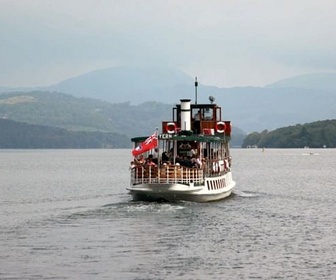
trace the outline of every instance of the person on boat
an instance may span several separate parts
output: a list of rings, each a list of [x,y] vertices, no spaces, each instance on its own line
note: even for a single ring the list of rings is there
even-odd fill
[[[204,159],[203,157],[201,161],[202,163],[202,169],[204,170],[207,164],[207,159],[205,156]]]
[[[194,167],[192,165],[192,161],[190,157],[188,156],[183,156],[181,161],[180,162],[181,166],[190,168]]]
[[[133,161],[131,161],[129,169],[130,169],[130,170],[135,168],[136,166],[135,162]]]
[[[194,120],[193,127],[195,131],[193,132],[196,134],[200,133],[200,124],[201,116],[201,112],[199,109],[198,111],[194,116]]]
[[[134,158],[134,164],[139,165],[144,165],[145,164],[145,160],[143,155],[140,155],[139,158]]]
[[[169,157],[166,151],[164,151],[161,156],[162,163],[165,163],[169,162]]]
[[[152,161],[157,165],[159,161],[159,159],[158,148],[155,148],[153,153],[152,156],[153,156]]]
[[[201,168],[202,166],[202,162],[198,156],[197,155],[196,153],[191,159],[191,161],[192,167],[197,168]]]
[[[149,166],[157,166],[153,160],[153,155],[151,155],[153,154],[149,155],[146,161],[146,164],[144,165]]]
[[[167,154],[169,159],[169,161],[174,162],[174,148],[171,148]]]
[[[175,159],[175,163],[177,163],[181,164],[183,160],[181,156],[179,155],[177,155]]]
[[[195,149],[190,149],[192,150],[188,151],[188,154],[191,158],[195,156],[196,154],[197,156],[197,150]]]

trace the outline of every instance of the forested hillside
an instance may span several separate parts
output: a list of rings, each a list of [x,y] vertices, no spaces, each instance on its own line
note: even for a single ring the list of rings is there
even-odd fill
[[[167,121],[171,120],[172,109],[172,105],[155,102],[146,102],[136,106],[129,103],[112,104],[107,102],[86,98],[77,98],[66,94],[54,92],[39,92],[31,92],[9,93],[0,95],[0,118],[4,118],[26,123],[66,129],[70,131],[89,131],[112,132],[124,135],[129,138],[137,136],[144,136],[152,134],[157,127],[161,130],[161,121],[165,120]],[[233,129],[232,146],[240,146],[246,134],[234,126]]]
[[[39,92],[34,92],[4,94],[0,95],[0,117],[33,124],[44,125],[52,127],[58,127],[76,131],[103,131],[120,133],[132,137],[144,134],[144,135],[151,134],[161,123],[161,119],[165,119],[170,118],[171,112],[171,105],[163,104],[156,102],[150,102],[137,106],[133,106],[128,103],[111,104],[107,102],[86,98],[76,98],[70,95],[56,92]]]
[[[130,148],[129,138],[124,135],[116,134],[118,133],[96,132],[80,132],[68,131],[64,129],[47,127],[48,126],[33,125],[17,122],[10,120],[0,119],[0,148],[21,148],[25,149],[40,148]]]
[[[243,147],[255,146],[269,148],[301,148],[305,147],[316,148],[320,148],[324,147],[331,148],[336,148],[336,120],[326,120],[303,124],[299,124],[292,126],[277,129],[273,131],[268,131],[266,130],[260,133],[254,132],[248,135],[243,142],[242,148]]]
[[[66,122],[60,125],[73,125],[73,129],[90,129],[92,125],[91,120],[96,119],[96,124],[103,130],[113,125],[113,129],[121,130],[125,129],[124,121],[119,122],[119,115],[132,127],[125,132],[128,136],[151,133],[153,127],[160,126],[159,120],[170,117],[172,104],[178,103],[180,98],[189,98],[195,102],[194,77],[189,76],[176,69],[164,67],[157,68],[121,67],[114,67],[86,73],[82,75],[65,80],[57,84],[39,88],[17,88],[17,91],[30,96],[33,90],[39,90],[51,94],[62,92],[71,95],[64,95],[62,99],[69,99],[65,103],[55,99],[55,106],[64,106]],[[300,123],[307,123],[327,119],[335,119],[336,95],[336,72],[330,73],[318,73],[296,77],[276,82],[263,87],[243,87],[223,88],[204,85],[202,77],[198,77],[199,82],[197,99],[199,104],[209,102],[208,96],[215,96],[215,102],[222,107],[225,119],[231,120],[235,127],[249,133],[255,131],[270,130]],[[54,110],[49,104],[45,104],[44,108],[39,108],[36,112],[43,115],[43,110]],[[90,114],[83,115],[78,114],[78,105]],[[77,104],[73,116],[69,116],[69,112],[75,103]],[[0,92],[8,91],[15,92],[15,89],[0,88]],[[95,101],[88,107],[88,97]],[[26,110],[35,110],[36,106],[30,105]],[[83,128],[79,127],[78,118],[82,120]],[[47,120],[58,123],[62,120]],[[114,123],[109,125],[109,117]],[[43,100],[39,96],[39,104]],[[127,116],[125,112],[132,112]]]

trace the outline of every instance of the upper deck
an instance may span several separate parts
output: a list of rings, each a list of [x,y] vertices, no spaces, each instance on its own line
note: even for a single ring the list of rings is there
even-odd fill
[[[230,137],[231,133],[231,121],[222,121],[222,111],[221,107],[216,104],[212,103],[206,104],[190,104],[188,107],[183,104],[191,101],[187,99],[182,99],[181,104],[177,104],[172,110],[172,120],[162,122],[162,133],[174,134],[185,130],[190,131],[194,134],[213,135],[220,134],[224,133],[226,137]]]

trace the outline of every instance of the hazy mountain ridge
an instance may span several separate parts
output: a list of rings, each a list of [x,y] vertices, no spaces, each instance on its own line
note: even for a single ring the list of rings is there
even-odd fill
[[[77,98],[66,94],[54,92],[26,92],[24,93],[9,93],[0,95],[0,118],[4,118],[27,123],[61,128],[74,131],[88,131],[113,132],[125,135],[130,138],[141,135],[150,135],[157,127],[161,130],[161,122],[164,120],[168,121],[172,119],[172,105],[165,104],[157,102],[146,102],[140,105],[133,105],[126,103],[113,104],[99,100],[84,98]],[[233,126],[233,136],[232,141],[235,146],[240,146],[245,136],[244,132]],[[13,99],[20,102],[12,103]],[[21,102],[26,99],[26,103]]]
[[[172,68],[146,67],[114,67],[95,71],[72,78],[51,86],[48,89],[73,95],[79,97],[86,97],[104,100],[112,103],[129,102],[137,104],[147,101],[173,102],[172,101],[166,91],[167,88],[173,88],[180,85],[187,84],[193,84],[192,78],[182,72]]]
[[[40,125],[63,128],[76,131],[94,131],[117,132],[132,137],[141,134],[151,134],[155,128],[159,126],[161,120],[156,117],[159,113],[165,119],[170,119],[171,106],[164,104],[153,102],[149,104],[144,104],[141,108],[127,103],[120,103],[112,104],[104,101],[86,98],[77,98],[67,94],[55,92],[44,92],[37,91],[33,92],[21,92],[4,94],[0,95],[0,117],[17,121]],[[19,100],[22,94],[28,102],[18,102],[14,104],[8,104],[7,100]],[[29,102],[32,98],[35,102]],[[27,96],[32,97],[27,100]]]
[[[216,98],[215,103],[222,105],[223,118],[231,120],[234,126],[241,128],[248,133],[254,131],[270,130],[285,126],[335,118],[336,96],[336,85],[332,80],[336,81],[336,74],[330,73],[325,74],[317,73],[315,80],[313,75],[307,75],[281,81],[269,85],[265,87],[247,87],[221,88],[199,84],[198,91],[198,103],[207,103],[210,95]],[[48,91],[62,91],[77,97],[88,97],[106,101],[114,104],[129,103],[136,105],[149,101],[154,101],[167,104],[177,104],[181,98],[189,98],[195,101],[194,79],[182,72],[171,68],[141,68],[115,67],[92,72],[64,81],[56,85],[48,87]],[[134,116],[133,122],[148,118],[150,123],[154,123],[152,113],[145,115]],[[119,123],[121,129],[123,121],[115,115],[114,121]],[[125,110],[132,110],[129,104],[123,106]],[[113,111],[119,111],[115,105]],[[304,82],[309,79],[310,83]],[[329,80],[327,87],[326,80]]]
[[[331,73],[318,73],[302,75],[295,77],[286,79],[267,85],[266,88],[297,88],[317,90],[327,91],[331,91],[336,92],[336,72]]]

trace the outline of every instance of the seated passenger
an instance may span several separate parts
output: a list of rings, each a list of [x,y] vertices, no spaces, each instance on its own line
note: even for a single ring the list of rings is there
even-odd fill
[[[155,148],[154,152],[152,156],[152,161],[157,165],[159,161],[158,148]]]
[[[169,158],[167,154],[168,153],[164,151],[162,154],[161,160],[162,158],[162,163],[166,163],[169,162]]]
[[[190,168],[192,167],[192,162],[190,157],[188,156],[184,156],[182,160],[180,162],[181,166],[187,167]]]
[[[191,160],[192,166],[192,167],[196,168],[200,168],[202,167],[202,163],[201,161],[197,155],[194,155]]]
[[[139,158],[134,158],[134,164],[139,165],[144,165],[145,164],[145,160],[143,155],[140,155]]]
[[[146,164],[144,165],[149,166],[156,166],[155,162],[153,160],[153,155],[149,155],[149,156],[146,161]]]
[[[192,157],[191,158],[197,154],[197,150],[195,149],[190,149],[190,151],[188,151],[188,156]]]
[[[136,166],[135,162],[133,161],[131,161],[129,169],[130,169],[130,170],[135,168]]]

